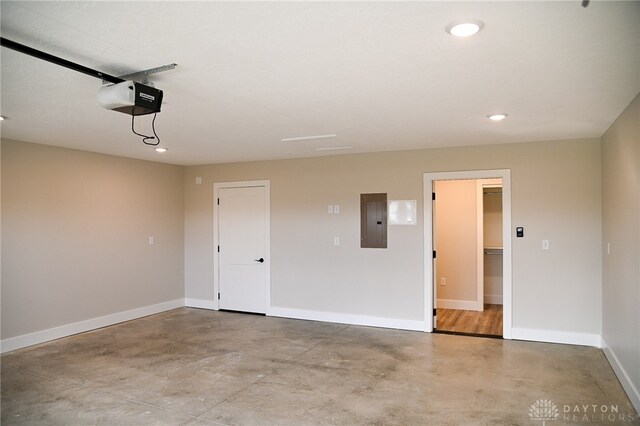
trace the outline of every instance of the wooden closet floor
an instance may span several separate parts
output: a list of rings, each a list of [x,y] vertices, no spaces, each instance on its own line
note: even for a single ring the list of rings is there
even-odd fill
[[[490,335],[502,336],[503,318],[502,309],[502,305],[490,304],[485,304],[483,312],[467,310],[445,309],[437,308],[437,330]]]

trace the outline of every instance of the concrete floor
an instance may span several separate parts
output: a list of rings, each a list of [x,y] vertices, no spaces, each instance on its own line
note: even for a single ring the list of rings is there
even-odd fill
[[[1,357],[1,424],[81,425],[206,424],[302,425],[311,424],[381,425],[386,424],[428,425],[543,424],[529,419],[529,409],[538,399],[549,399],[558,407],[558,420],[546,424],[640,424],[639,419],[601,351],[596,348],[420,333],[183,308],[9,353]],[[573,412],[576,404],[617,405],[616,422],[602,416],[602,409]],[[565,418],[565,405],[571,408],[570,418]]]

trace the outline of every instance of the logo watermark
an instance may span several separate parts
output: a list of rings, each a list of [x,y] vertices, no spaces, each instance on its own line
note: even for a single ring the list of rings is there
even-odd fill
[[[557,420],[559,416],[559,412],[557,407],[551,400],[543,399],[538,399],[529,409],[529,416],[532,420],[537,421],[542,421],[542,425],[545,426],[547,421],[553,421]]]

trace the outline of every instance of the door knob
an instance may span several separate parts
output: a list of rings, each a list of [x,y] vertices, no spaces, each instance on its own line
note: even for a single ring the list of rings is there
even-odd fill
[[[264,258],[259,258],[261,259],[254,259],[254,261],[261,263],[265,262],[264,261]]]

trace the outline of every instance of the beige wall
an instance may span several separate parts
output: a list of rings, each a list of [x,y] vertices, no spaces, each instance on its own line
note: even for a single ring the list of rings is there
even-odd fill
[[[436,295],[439,302],[437,306],[446,308],[463,309],[458,306],[448,306],[445,301],[462,301],[475,302],[477,298],[477,247],[477,180],[455,180],[451,181],[435,181],[436,198],[435,207],[435,248],[437,252],[436,263]],[[443,277],[446,281],[446,285],[441,285]]]
[[[1,150],[2,266],[1,274],[2,310],[2,339],[9,338],[118,312],[184,297],[184,250],[183,167],[167,165],[35,144],[2,140]],[[154,235],[155,245],[148,245],[148,237]]]
[[[582,140],[441,149],[187,167],[178,167],[45,146],[8,141],[2,142],[2,333],[4,338],[182,297],[183,260],[186,297],[213,301],[213,182],[270,179],[272,191],[272,304],[279,307],[421,321],[424,317],[422,179],[425,172],[511,168],[513,226],[525,226],[525,239],[513,239],[513,327],[599,334],[601,329],[601,265],[600,140]],[[389,227],[389,248],[385,250],[359,249],[359,193],[387,192],[390,199],[419,199],[419,225]],[[340,215],[327,215],[327,204],[340,204]],[[542,252],[540,245],[542,238],[551,239],[551,250]],[[341,246],[333,247],[333,236],[341,237]],[[156,245],[148,245],[148,235],[155,235]],[[203,176],[203,184],[195,185],[195,176]]]
[[[631,389],[625,380],[621,380],[636,407],[640,412],[640,182],[640,94],[626,109],[602,137],[603,206],[603,338],[610,351],[614,354],[635,390]],[[610,243],[610,255],[606,250]]]
[[[185,284],[187,297],[213,301],[213,182],[271,179],[272,302],[274,306],[328,312],[359,314],[377,317],[417,320],[424,320],[423,223],[422,218],[423,172],[511,168],[512,186],[512,222],[514,226],[524,226],[526,238],[513,239],[513,327],[601,334],[601,187],[599,139],[588,139],[487,146],[438,149],[186,167],[185,176]],[[387,192],[389,199],[418,199],[420,209],[418,226],[389,226],[388,250],[359,249],[359,193]],[[340,215],[327,215],[327,204],[340,204]],[[541,251],[541,239],[551,239],[552,250]],[[341,247],[332,246],[333,236],[341,236]],[[204,178],[201,185],[195,184],[196,175]]]

